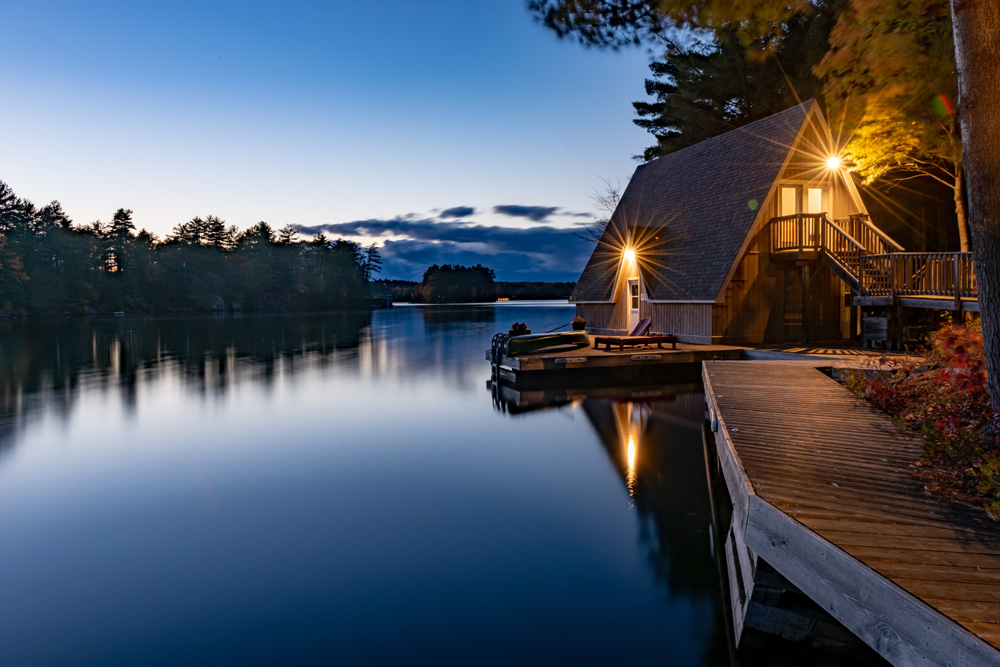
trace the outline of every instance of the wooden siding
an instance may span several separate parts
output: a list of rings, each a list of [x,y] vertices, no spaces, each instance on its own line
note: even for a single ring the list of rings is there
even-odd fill
[[[751,344],[802,340],[804,324],[810,341],[838,340],[843,337],[842,325],[845,310],[844,283],[819,260],[800,266],[790,262],[773,261],[769,248],[769,237],[766,232],[757,236],[742,259],[725,291],[723,302],[712,307],[712,342],[735,344]],[[803,271],[807,271],[806,313],[802,309]]]
[[[576,303],[576,315],[582,317],[586,322],[588,328],[601,329],[606,329],[611,320],[614,309],[614,304],[602,304]]]
[[[576,303],[576,314],[584,318],[589,330],[628,332],[629,328],[629,307],[627,295],[628,278],[636,276],[627,276],[623,275],[620,279],[614,294],[614,303],[594,304]],[[640,301],[640,316],[643,317],[641,309],[644,303]]]
[[[648,317],[652,320],[651,325],[652,331],[675,334],[681,342],[696,343],[710,343],[712,332],[712,304],[674,303],[659,303],[641,302],[640,317]]]
[[[629,319],[628,280],[637,277],[636,275],[626,275],[630,272],[623,270],[615,293],[615,306],[610,323],[609,329],[626,333],[630,332]],[[640,293],[642,290],[642,286],[640,282]],[[635,269],[631,270],[634,274]]]

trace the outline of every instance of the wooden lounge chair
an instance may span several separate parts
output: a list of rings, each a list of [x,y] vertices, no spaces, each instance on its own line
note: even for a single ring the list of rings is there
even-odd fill
[[[594,342],[594,348],[598,350],[600,345],[604,345],[606,350],[610,350],[612,345],[617,345],[622,352],[626,346],[649,345],[655,344],[660,349],[664,343],[670,343],[672,349],[676,349],[677,340],[675,335],[670,334],[662,335],[648,335],[651,323],[651,318],[643,318],[629,336],[596,336]]]

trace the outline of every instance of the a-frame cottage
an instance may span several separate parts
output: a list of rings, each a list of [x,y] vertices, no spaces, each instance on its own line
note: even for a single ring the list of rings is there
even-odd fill
[[[637,168],[571,297],[589,330],[600,333],[628,331],[640,318],[651,317],[653,330],[675,334],[681,342],[749,344],[776,341],[834,340],[848,338],[853,330],[850,291],[857,289],[861,254],[895,252],[902,249],[868,222],[867,212],[848,173],[837,164],[831,130],[817,103],[807,102],[642,165]]]

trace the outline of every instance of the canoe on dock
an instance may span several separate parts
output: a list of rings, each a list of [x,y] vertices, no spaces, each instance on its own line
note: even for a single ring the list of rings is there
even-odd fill
[[[574,349],[590,346],[590,339],[587,333],[583,331],[573,331],[571,332],[560,332],[524,335],[511,337],[507,343],[507,356],[516,356],[558,348]]]

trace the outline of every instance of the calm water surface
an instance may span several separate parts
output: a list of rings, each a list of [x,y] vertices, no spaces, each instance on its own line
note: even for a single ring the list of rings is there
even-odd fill
[[[730,664],[711,528],[712,514],[702,445],[700,388],[687,383],[648,391],[641,400],[558,397],[559,408],[518,413],[486,388],[490,370],[482,355],[492,335],[518,319],[540,332],[571,320],[571,305],[543,304],[452,307],[399,307],[375,313],[273,318],[131,319],[0,325],[0,663],[41,665],[232,664]]]

